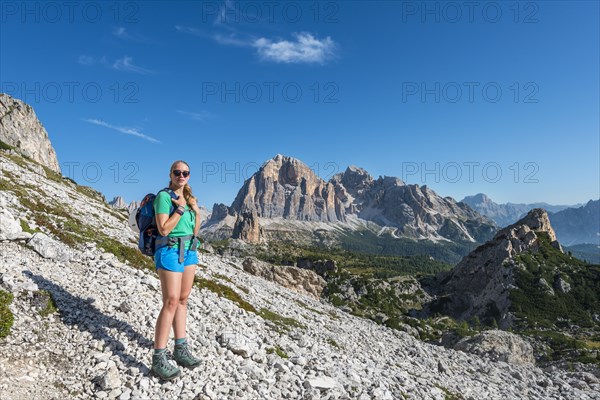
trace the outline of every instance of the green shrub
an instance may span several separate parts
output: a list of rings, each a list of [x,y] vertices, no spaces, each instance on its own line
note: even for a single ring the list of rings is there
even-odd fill
[[[234,302],[241,308],[245,310],[256,314],[257,310],[251,304],[246,301],[236,292],[228,286],[223,284],[218,283],[214,281],[199,277],[200,276],[194,276],[194,283],[198,288],[202,289],[206,289],[212,291],[220,297],[226,298]]]
[[[546,233],[537,232],[540,243],[540,251],[536,252],[523,253],[515,257],[516,261],[525,267],[515,269],[515,279],[517,288],[510,292],[511,307],[520,321],[521,329],[554,328],[560,318],[569,320],[573,323],[588,328],[596,326],[591,315],[591,310],[600,310],[600,266],[586,263],[561,252],[550,245],[550,240]],[[545,292],[537,283],[540,279],[544,279],[551,285],[559,276],[571,284],[571,290],[567,293],[563,293],[557,290],[551,295]]]
[[[0,339],[4,338],[9,335],[10,331],[14,322],[14,316],[9,307],[13,299],[12,293],[0,290]]]
[[[58,311],[56,304],[50,292],[43,290],[38,290],[40,291],[34,292],[34,296],[33,301],[37,306],[40,316],[45,317],[49,315]]]
[[[14,147],[9,145],[6,143],[2,141],[0,141],[0,150],[9,150],[14,149]]]

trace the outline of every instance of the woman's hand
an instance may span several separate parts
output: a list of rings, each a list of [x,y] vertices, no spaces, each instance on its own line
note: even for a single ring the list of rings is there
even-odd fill
[[[180,195],[178,199],[171,197],[171,199],[175,206],[176,207],[180,206],[185,207],[186,203],[186,201],[183,195]]]
[[[193,211],[197,214],[201,213],[200,212],[200,210],[198,206],[196,197],[192,197],[188,202],[188,204]]]

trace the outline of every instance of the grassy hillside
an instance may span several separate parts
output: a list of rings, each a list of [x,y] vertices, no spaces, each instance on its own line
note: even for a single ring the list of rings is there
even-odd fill
[[[404,275],[431,274],[450,269],[451,265],[434,259],[425,255],[403,256],[379,254],[371,254],[345,250],[313,246],[302,247],[290,242],[272,241],[267,247],[259,248],[255,254],[257,258],[278,265],[295,265],[298,259],[308,259],[313,261],[322,260],[334,260],[338,267],[352,274],[380,278],[387,278]]]
[[[550,245],[548,234],[538,233],[541,244],[539,252],[522,253],[514,258],[522,267],[516,270],[515,279],[516,288],[510,292],[511,308],[518,320],[513,329],[519,332],[544,341],[550,347],[546,359],[565,358],[585,362],[599,363],[596,349],[600,347],[600,265],[587,263],[567,254],[561,252]],[[558,283],[560,279],[568,285],[569,290],[560,290]]]
[[[546,234],[538,233],[541,244],[540,251],[535,253],[524,253],[515,257],[516,261],[523,265],[516,273],[516,285],[518,289],[511,291],[511,302],[517,317],[523,319],[522,323],[532,327],[563,327],[569,324],[575,324],[581,327],[592,327],[597,326],[599,322],[594,321],[593,314],[600,314],[600,265],[589,264],[567,254],[561,252],[550,245],[550,240]],[[570,290],[564,293],[556,288],[556,282],[560,279],[570,285]],[[542,279],[553,289],[549,291]]]

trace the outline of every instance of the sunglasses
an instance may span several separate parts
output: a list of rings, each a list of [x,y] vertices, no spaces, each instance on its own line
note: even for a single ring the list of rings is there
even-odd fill
[[[176,177],[183,175],[183,177],[188,177],[190,175],[190,171],[188,171],[174,170],[173,173]]]

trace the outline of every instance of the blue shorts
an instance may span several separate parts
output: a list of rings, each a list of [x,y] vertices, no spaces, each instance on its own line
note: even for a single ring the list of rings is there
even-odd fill
[[[162,269],[173,272],[184,272],[184,268],[185,266],[198,264],[198,258],[196,250],[184,250],[184,262],[179,264],[179,250],[176,246],[170,248],[165,246],[158,249],[154,255],[155,266],[157,270]]]

